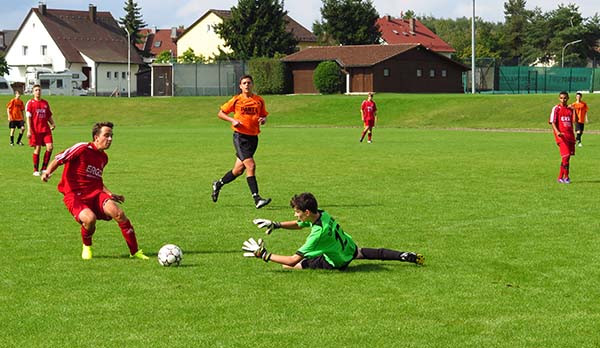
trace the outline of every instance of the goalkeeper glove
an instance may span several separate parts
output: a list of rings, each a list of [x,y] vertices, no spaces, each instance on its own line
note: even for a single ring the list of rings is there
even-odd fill
[[[253,222],[259,228],[266,228],[265,234],[271,234],[271,233],[274,229],[278,229],[281,228],[281,224],[278,222],[265,219],[254,219]]]
[[[243,242],[242,250],[247,251],[242,255],[245,257],[253,257],[262,258],[265,263],[269,261],[271,257],[271,253],[267,251],[262,240],[263,239],[259,239],[257,243],[253,238],[249,238],[248,240]]]

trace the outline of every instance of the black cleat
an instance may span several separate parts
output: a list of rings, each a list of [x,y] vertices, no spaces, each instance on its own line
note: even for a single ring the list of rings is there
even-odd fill
[[[424,263],[424,257],[422,254],[411,252],[406,252],[401,255],[403,261],[414,263],[418,265],[423,265]]]
[[[220,188],[219,183],[218,181],[214,181],[212,184],[212,193],[211,195],[212,201],[216,203],[217,202],[221,187]]]
[[[263,199],[264,198],[260,198],[255,202],[256,208],[257,209],[259,209],[267,205],[271,202],[271,198]]]

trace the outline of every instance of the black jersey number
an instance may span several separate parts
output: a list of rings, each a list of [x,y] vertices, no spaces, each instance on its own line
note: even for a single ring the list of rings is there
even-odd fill
[[[334,231],[335,235],[335,239],[341,244],[342,250],[345,250],[345,248],[348,243],[348,241],[342,238],[340,234],[339,235],[340,225],[336,223],[336,225]]]

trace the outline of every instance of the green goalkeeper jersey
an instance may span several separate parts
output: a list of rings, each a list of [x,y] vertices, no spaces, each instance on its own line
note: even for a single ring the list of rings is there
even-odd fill
[[[296,253],[304,258],[311,259],[323,255],[326,261],[335,268],[340,268],[347,265],[353,259],[356,249],[356,245],[351,236],[344,232],[340,226],[331,215],[322,210],[319,210],[320,218],[313,223],[307,221],[305,222],[298,221],[299,227],[311,227],[311,231],[304,244]]]

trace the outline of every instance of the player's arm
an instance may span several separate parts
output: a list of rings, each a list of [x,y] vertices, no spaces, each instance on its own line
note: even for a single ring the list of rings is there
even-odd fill
[[[270,234],[273,230],[282,228],[287,229],[300,229],[296,221],[289,221],[279,222],[266,219],[257,218],[252,221],[259,228],[266,228],[265,234]]]
[[[31,115],[28,111],[26,114],[27,133],[27,137],[31,139],[32,133],[31,131],[32,127]]]
[[[242,248],[244,257],[254,257],[259,258],[266,262],[272,261],[289,267],[293,267],[301,261],[303,257],[297,254],[290,256],[286,256],[274,254],[268,252],[264,243],[261,238],[256,242],[252,237],[247,240],[243,242]]]
[[[41,179],[42,181],[46,182],[49,180],[53,173],[62,163],[61,163],[55,159],[53,159],[48,166],[46,170],[42,172]]]
[[[271,254],[271,256],[270,261],[278,263],[288,267],[292,268],[302,261],[303,257],[297,254],[295,254],[291,256],[286,256],[274,254]]]
[[[56,127],[55,123],[53,119],[53,118],[52,114],[48,119],[48,122],[50,126],[51,130],[54,130]]]
[[[122,195],[115,194],[109,190],[106,186],[103,186],[103,192],[111,196],[111,199],[119,203],[123,203],[125,201],[125,197]]]
[[[221,119],[225,121],[229,122],[235,127],[239,125],[240,123],[239,121],[231,117],[226,113],[220,109],[217,116]]]

